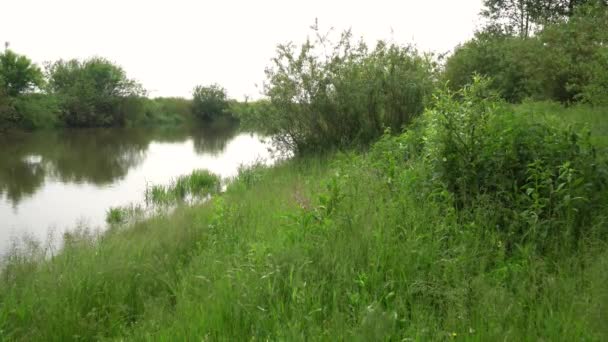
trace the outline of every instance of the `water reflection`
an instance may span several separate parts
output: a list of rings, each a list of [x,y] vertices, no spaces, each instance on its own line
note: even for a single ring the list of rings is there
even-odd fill
[[[212,124],[201,127],[197,129],[197,134],[193,135],[194,148],[197,153],[209,153],[216,155],[222,153],[225,149],[229,140],[236,135],[239,127],[235,123],[227,120],[228,121],[218,121]]]
[[[210,126],[179,129],[103,129],[69,130],[29,133],[19,132],[0,134],[0,200],[4,197],[15,207],[26,198],[33,196],[49,179],[63,183],[90,184],[100,186],[111,184],[124,178],[130,170],[137,167],[145,160],[150,143],[180,143],[192,139],[196,153],[217,155],[223,152],[227,144],[238,132],[238,126],[230,122],[221,122]]]
[[[5,196],[15,205],[22,200],[24,196],[32,195],[42,184],[45,178],[45,172],[43,166],[39,163],[31,163],[23,156],[12,153],[12,149],[6,148],[6,145],[2,145],[2,150],[0,150],[0,198]]]

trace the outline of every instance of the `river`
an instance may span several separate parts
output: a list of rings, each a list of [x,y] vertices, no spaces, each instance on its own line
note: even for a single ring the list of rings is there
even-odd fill
[[[269,163],[273,161],[267,145],[257,134],[240,132],[235,125],[225,124],[211,127],[194,127],[178,129],[126,129],[122,128],[63,130],[59,131],[0,133],[0,254],[4,254],[10,246],[26,237],[42,242],[49,241],[50,237],[60,237],[65,231],[82,226],[94,229],[104,229],[107,208],[143,202],[145,188],[151,184],[166,184],[178,176],[188,174],[194,169],[206,169],[225,178],[236,176],[240,164],[250,164],[259,160]]]

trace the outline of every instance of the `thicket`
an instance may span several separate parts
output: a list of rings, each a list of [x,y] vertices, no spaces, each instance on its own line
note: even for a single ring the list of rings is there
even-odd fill
[[[388,128],[398,131],[424,110],[425,101],[435,86],[436,66],[431,56],[419,54],[411,45],[404,47],[379,41],[375,47],[370,49],[362,41],[354,42],[349,31],[342,33],[338,41],[334,42],[313,25],[315,38],[306,40],[299,48],[293,44],[279,45],[271,66],[266,71],[265,93],[270,103],[265,114],[257,116],[258,126],[263,128],[272,136],[278,147],[298,152],[306,152],[325,149],[349,147],[367,144],[377,138]]]

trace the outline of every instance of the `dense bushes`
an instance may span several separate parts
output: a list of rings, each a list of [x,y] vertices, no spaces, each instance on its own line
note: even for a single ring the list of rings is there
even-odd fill
[[[208,86],[196,86],[193,91],[192,111],[195,117],[205,121],[211,121],[224,116],[228,115],[229,104],[226,91],[227,90],[216,84]]]
[[[596,148],[589,142],[589,134],[531,114],[516,113],[492,94],[488,80],[476,79],[474,84],[466,87],[457,94],[442,91],[436,98],[434,106],[425,113],[413,128],[397,138],[387,137],[373,148],[378,159],[393,160],[397,166],[379,168],[391,178],[395,178],[402,162],[415,163],[427,171],[431,187],[420,193],[449,195],[456,208],[466,213],[488,209],[485,224],[491,229],[492,223],[505,234],[505,241],[511,244],[532,243],[542,248],[551,243],[576,244],[588,231],[582,231],[594,227],[605,202],[608,177],[608,168],[605,159],[598,158]]]
[[[300,152],[369,143],[380,135],[387,127],[397,130],[423,111],[425,99],[431,93],[434,83],[434,64],[429,56],[422,56],[413,47],[402,47],[379,42],[374,49],[370,49],[363,43],[353,43],[349,32],[343,33],[340,40],[334,44],[316,30],[317,39],[313,41],[307,40],[298,50],[293,44],[279,45],[272,67],[266,69],[267,81],[265,92],[270,102],[267,114],[258,117],[260,126],[265,128],[273,137],[278,146]]]
[[[558,20],[545,26],[535,35],[531,37],[514,36],[491,28],[476,35],[474,39],[458,47],[445,65],[445,79],[449,81],[453,90],[458,90],[471,81],[475,73],[493,78],[492,87],[510,102],[518,102],[526,98],[552,100],[568,103],[576,101],[583,101],[595,104],[602,104],[607,102],[608,84],[607,74],[608,64],[608,29],[608,6],[592,3],[577,7],[569,18]]]
[[[150,99],[145,97],[145,91],[140,84],[129,78],[121,67],[103,58],[96,57],[86,60],[62,60],[47,65],[45,74],[26,57],[8,50],[0,55],[0,129],[17,128],[30,130],[65,126],[76,127],[160,125],[173,125],[191,122],[193,117],[191,100],[180,98],[160,98]]]
[[[123,125],[127,120],[128,112],[123,109],[130,107],[131,103],[125,103],[144,94],[143,88],[133,80],[128,79],[124,70],[118,66],[102,58],[93,58],[82,62],[77,60],[59,61],[52,64],[47,68],[49,82],[48,87],[51,93],[55,95],[60,99],[63,119],[69,126],[85,127]]]

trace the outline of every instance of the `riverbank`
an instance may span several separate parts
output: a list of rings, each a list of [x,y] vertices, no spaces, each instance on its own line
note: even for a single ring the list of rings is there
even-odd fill
[[[84,230],[66,236],[64,250],[43,263],[35,260],[40,249],[32,248],[26,254],[12,254],[0,281],[0,337],[10,340],[87,340],[109,338],[175,340],[209,339],[362,340],[405,339],[420,340],[455,339],[478,340],[602,340],[608,336],[604,322],[608,303],[608,255],[606,244],[605,204],[582,222],[562,215],[571,211],[537,212],[543,222],[531,222],[528,211],[502,204],[485,197],[473,203],[458,201],[457,193],[441,185],[433,164],[417,157],[419,136],[413,133],[395,137],[385,136],[367,152],[335,153],[296,158],[269,168],[259,167],[243,170],[226,191],[200,206],[179,208],[169,216],[156,217],[129,227],[117,227],[98,237]],[[490,128],[503,130],[506,147],[514,133],[537,132],[530,138],[540,142],[524,150],[542,156],[542,146],[570,153],[550,128],[561,127],[554,132],[569,132],[561,126],[565,122],[590,125],[597,154],[604,160],[608,130],[600,119],[605,111],[580,107],[564,109],[545,104],[524,104],[515,108],[516,114],[499,119],[513,126]],[[536,233],[552,227],[547,236],[513,236],[519,231],[503,229],[514,221]],[[573,222],[581,222],[580,236],[573,240],[567,233]],[[516,189],[517,199],[523,201],[528,190]],[[423,138],[430,130],[420,129]]]

